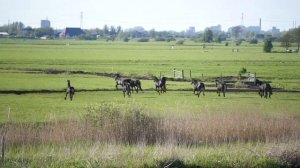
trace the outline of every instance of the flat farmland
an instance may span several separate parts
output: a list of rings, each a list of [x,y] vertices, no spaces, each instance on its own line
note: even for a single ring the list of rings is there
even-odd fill
[[[28,40],[0,39],[0,128],[7,141],[6,155],[7,161],[3,166],[10,167],[39,167],[45,164],[49,167],[129,167],[162,167],[173,163],[180,167],[248,167],[255,166],[262,167],[295,165],[299,156],[300,120],[300,68],[300,55],[296,53],[279,53],[283,49],[274,43],[276,53],[262,53],[262,44],[251,45],[244,42],[241,46],[218,44],[204,44],[187,41],[182,45],[175,45],[175,42],[119,42],[64,40]],[[218,97],[214,86],[214,80],[221,76],[228,79],[237,78],[241,68],[246,68],[248,72],[255,73],[260,80],[269,81],[275,89],[271,99],[260,98],[256,91],[242,88],[235,84],[230,86],[225,97]],[[143,91],[124,98],[123,93],[115,88],[114,74],[118,73],[124,76],[141,80]],[[155,90],[152,76],[165,76],[173,79],[173,68],[184,71],[185,80],[167,80],[167,93],[159,95]],[[191,77],[203,80],[207,87],[207,92],[199,98],[192,93]],[[71,80],[71,85],[77,89],[73,101],[64,100],[67,80]],[[247,73],[242,75],[243,79],[247,79]],[[238,52],[231,52],[238,47]],[[292,157],[282,158],[288,154]]]

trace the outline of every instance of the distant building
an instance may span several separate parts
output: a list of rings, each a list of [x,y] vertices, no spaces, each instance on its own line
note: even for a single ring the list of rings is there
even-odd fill
[[[0,38],[5,38],[9,37],[9,34],[6,32],[0,32]]]
[[[60,37],[64,37],[69,38],[77,37],[85,33],[83,31],[81,28],[74,28],[69,27],[65,28],[60,34]]]
[[[265,35],[261,33],[257,34],[256,34],[255,38],[258,39],[264,39],[265,37]]]
[[[51,24],[49,20],[41,20],[41,28],[50,28],[51,26]]]
[[[223,30],[221,30],[221,25],[220,24],[216,26],[212,26],[208,28],[214,33],[212,34],[215,34],[219,33]]]
[[[190,37],[196,36],[195,35],[195,31],[196,33],[195,28],[196,27],[190,26],[188,30],[186,30],[186,35]]]
[[[272,27],[271,31],[273,35],[274,34],[280,33],[280,29],[275,28],[277,27]]]
[[[261,30],[260,26],[250,26],[246,28],[246,30],[251,32],[260,33],[261,31]]]
[[[272,29],[268,31],[268,34],[269,32],[272,37],[278,37],[276,38],[280,37],[281,33],[280,35],[280,29],[276,28],[277,27],[272,27]]]

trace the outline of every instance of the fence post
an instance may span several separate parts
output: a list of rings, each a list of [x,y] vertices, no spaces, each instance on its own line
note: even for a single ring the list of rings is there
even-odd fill
[[[184,79],[184,70],[182,70],[182,79]]]
[[[221,72],[221,80],[222,84],[224,81],[223,80],[223,76]]]
[[[190,79],[192,79],[192,71],[190,69]]]
[[[176,75],[176,69],[174,67],[173,72],[173,76],[175,79]]]
[[[161,70],[160,72],[160,79],[161,77]]]

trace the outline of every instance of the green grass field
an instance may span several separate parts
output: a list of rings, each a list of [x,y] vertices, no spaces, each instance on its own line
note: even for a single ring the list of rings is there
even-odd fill
[[[290,161],[280,160],[280,156],[286,151],[293,152],[290,148],[299,149],[299,142],[300,132],[296,129],[300,125],[293,122],[300,121],[300,93],[274,92],[271,99],[261,99],[256,92],[235,92],[231,87],[225,98],[216,96],[213,85],[214,79],[221,76],[226,77],[237,77],[240,69],[244,67],[250,72],[256,72],[259,79],[271,82],[273,87],[289,91],[300,91],[300,55],[295,53],[262,53],[262,44],[250,45],[245,42],[239,48],[240,52],[232,52],[232,48],[238,48],[231,43],[227,48],[222,44],[207,45],[204,50],[202,44],[186,41],[185,45],[170,47],[176,43],[158,42],[141,43],[135,42],[117,42],[64,40],[28,40],[0,39],[0,112],[1,134],[7,127],[13,131],[8,133],[7,162],[3,167],[39,167],[43,164],[42,159],[50,167],[74,167],[78,165],[84,167],[159,167],[174,161],[187,167],[199,166],[208,167],[247,167],[255,166],[262,167],[275,167],[286,166]],[[174,143],[155,143],[148,146],[144,141],[131,145],[120,143],[104,143],[100,141],[101,137],[88,136],[67,140],[63,138],[44,140],[40,122],[47,129],[52,130],[51,122],[59,123],[52,127],[64,128],[55,132],[53,137],[64,137],[68,132],[72,132],[73,127],[69,126],[64,127],[59,124],[71,121],[78,122],[73,128],[80,127],[80,123],[86,116],[90,109],[105,104],[111,104],[120,108],[141,108],[150,121],[161,119],[164,124],[174,120],[179,125],[187,120],[191,119],[191,124],[182,125],[182,129],[172,126],[163,128],[180,135],[198,128],[203,126],[197,124],[204,116],[208,117],[207,129],[216,131],[212,134],[212,139],[223,142],[215,146],[199,144],[198,139],[191,141],[192,147],[188,148],[190,141],[184,141],[181,146]],[[153,75],[157,76],[161,74],[168,77],[173,77],[173,68],[184,70],[186,79],[190,79],[190,69],[194,78],[204,79],[210,91],[199,98],[193,95],[190,82],[167,81],[168,93],[160,95],[154,91],[154,83],[149,78]],[[115,80],[108,76],[98,76],[92,73],[105,73],[109,74],[118,73],[135,78],[141,77],[143,92],[124,98],[121,91],[115,91]],[[77,91],[73,101],[64,100],[66,86],[68,78]],[[232,126],[225,129],[229,134],[224,135],[225,139],[234,139],[235,134],[246,134],[242,140],[235,140],[228,142],[218,135],[224,126],[215,123],[222,123]],[[283,151],[274,157],[266,153],[279,143],[284,143]],[[30,132],[21,141],[17,132],[23,124],[33,124],[33,128],[24,126],[25,130]],[[134,159],[141,150],[146,153],[137,161]],[[124,116],[119,118],[124,112],[118,112],[119,122],[125,122]],[[204,133],[194,132],[188,136],[204,136]],[[91,74],[71,73],[69,71],[83,71]],[[107,125],[107,130],[103,128],[96,128],[102,131],[110,131],[111,127]],[[275,51],[284,50],[275,43]],[[100,150],[111,152],[109,156],[98,151]],[[53,70],[59,70],[64,73],[52,74]],[[244,127],[249,132],[249,136],[239,127]],[[117,158],[123,159],[125,162],[115,162]],[[236,122],[245,120],[246,124],[240,123],[235,125]],[[18,92],[29,92],[25,94],[12,94]],[[61,158],[52,157],[61,153]],[[66,152],[73,149],[76,153]],[[76,136],[83,131],[75,132]],[[25,141],[33,142],[25,145]],[[237,143],[239,147],[232,147]],[[300,156],[296,149],[296,156]],[[47,157],[45,153],[52,153]],[[226,152],[231,149],[233,153]],[[87,152],[78,152],[82,150]]]

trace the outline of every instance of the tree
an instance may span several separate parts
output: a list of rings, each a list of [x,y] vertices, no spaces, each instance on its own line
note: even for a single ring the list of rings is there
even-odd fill
[[[35,30],[35,36],[37,37],[48,36],[52,37],[54,34],[54,30],[51,28],[38,28],[36,29]]]
[[[292,33],[293,39],[296,43],[297,41],[298,46],[297,49],[299,53],[300,51],[299,52],[300,42],[300,27],[293,29]]]
[[[203,37],[203,41],[206,42],[210,43],[213,39],[213,33],[211,29],[207,28],[206,27]]]
[[[240,33],[242,32],[242,28],[239,26],[235,26],[237,27],[233,27],[231,31],[232,36],[236,39],[239,38]]]
[[[109,33],[110,37],[114,39],[116,36],[116,30],[114,26],[111,26],[110,28],[110,32]]]
[[[155,29],[151,29],[149,32],[149,36],[152,38],[155,38],[156,37],[156,33]]]
[[[21,22],[13,22],[12,24],[6,25],[0,27],[0,32],[6,32],[11,35],[21,35],[22,29],[26,26]]]
[[[109,30],[107,25],[104,25],[103,29],[104,35],[105,36],[109,35]]]
[[[269,38],[268,40],[265,40],[263,50],[265,51],[263,52],[270,53],[273,47],[272,42]]]
[[[281,45],[283,48],[284,46],[287,51],[288,49],[291,45],[291,43],[292,37],[290,32],[286,32],[281,39]]]

